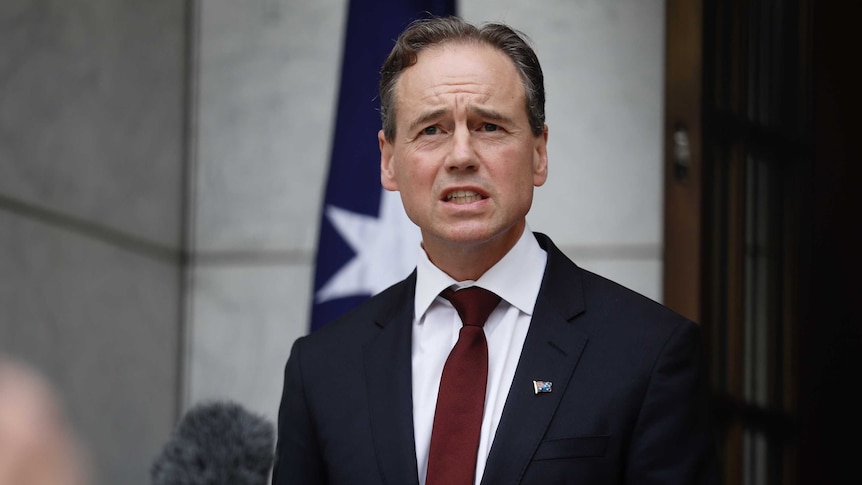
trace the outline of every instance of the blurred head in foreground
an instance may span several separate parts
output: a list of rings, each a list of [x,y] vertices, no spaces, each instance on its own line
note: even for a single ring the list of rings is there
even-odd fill
[[[85,485],[88,481],[83,455],[66,424],[58,401],[47,382],[33,370],[10,359],[0,356],[0,485]]]

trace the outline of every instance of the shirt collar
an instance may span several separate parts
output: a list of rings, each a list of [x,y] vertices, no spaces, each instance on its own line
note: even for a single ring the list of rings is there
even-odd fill
[[[499,261],[476,281],[471,280],[458,282],[434,265],[424,251],[420,250],[417,266],[417,279],[415,297],[415,317],[418,322],[442,290],[451,286],[466,287],[475,285],[494,292],[511,305],[528,315],[532,315],[546,266],[547,254],[539,245],[529,227],[526,226],[523,233],[513,248]]]

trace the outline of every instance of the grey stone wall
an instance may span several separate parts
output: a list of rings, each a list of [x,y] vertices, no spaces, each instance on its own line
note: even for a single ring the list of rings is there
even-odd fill
[[[167,438],[180,408],[180,346],[182,306],[181,252],[184,214],[187,18],[186,1],[142,2],[39,0],[5,0],[0,3],[0,353],[26,361],[42,372],[58,389],[70,421],[92,458],[98,484],[149,484],[148,465]]]

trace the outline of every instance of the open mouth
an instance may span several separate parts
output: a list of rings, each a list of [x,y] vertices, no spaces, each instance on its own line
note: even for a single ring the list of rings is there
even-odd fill
[[[478,201],[483,199],[484,197],[478,193],[468,190],[457,190],[448,194],[445,198],[446,201],[451,202],[458,204],[462,204],[474,202]]]

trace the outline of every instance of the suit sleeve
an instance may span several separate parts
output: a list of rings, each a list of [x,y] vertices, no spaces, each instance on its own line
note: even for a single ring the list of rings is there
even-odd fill
[[[670,336],[656,359],[630,443],[624,482],[629,485],[686,485],[717,484],[716,449],[712,427],[712,419],[709,409],[709,389],[699,325],[687,321],[680,323]]]
[[[303,376],[301,351],[303,338],[295,342],[285,368],[284,383],[278,418],[278,435],[272,479],[272,485],[322,485],[326,483],[322,458],[320,454],[311,413],[307,404]]]

